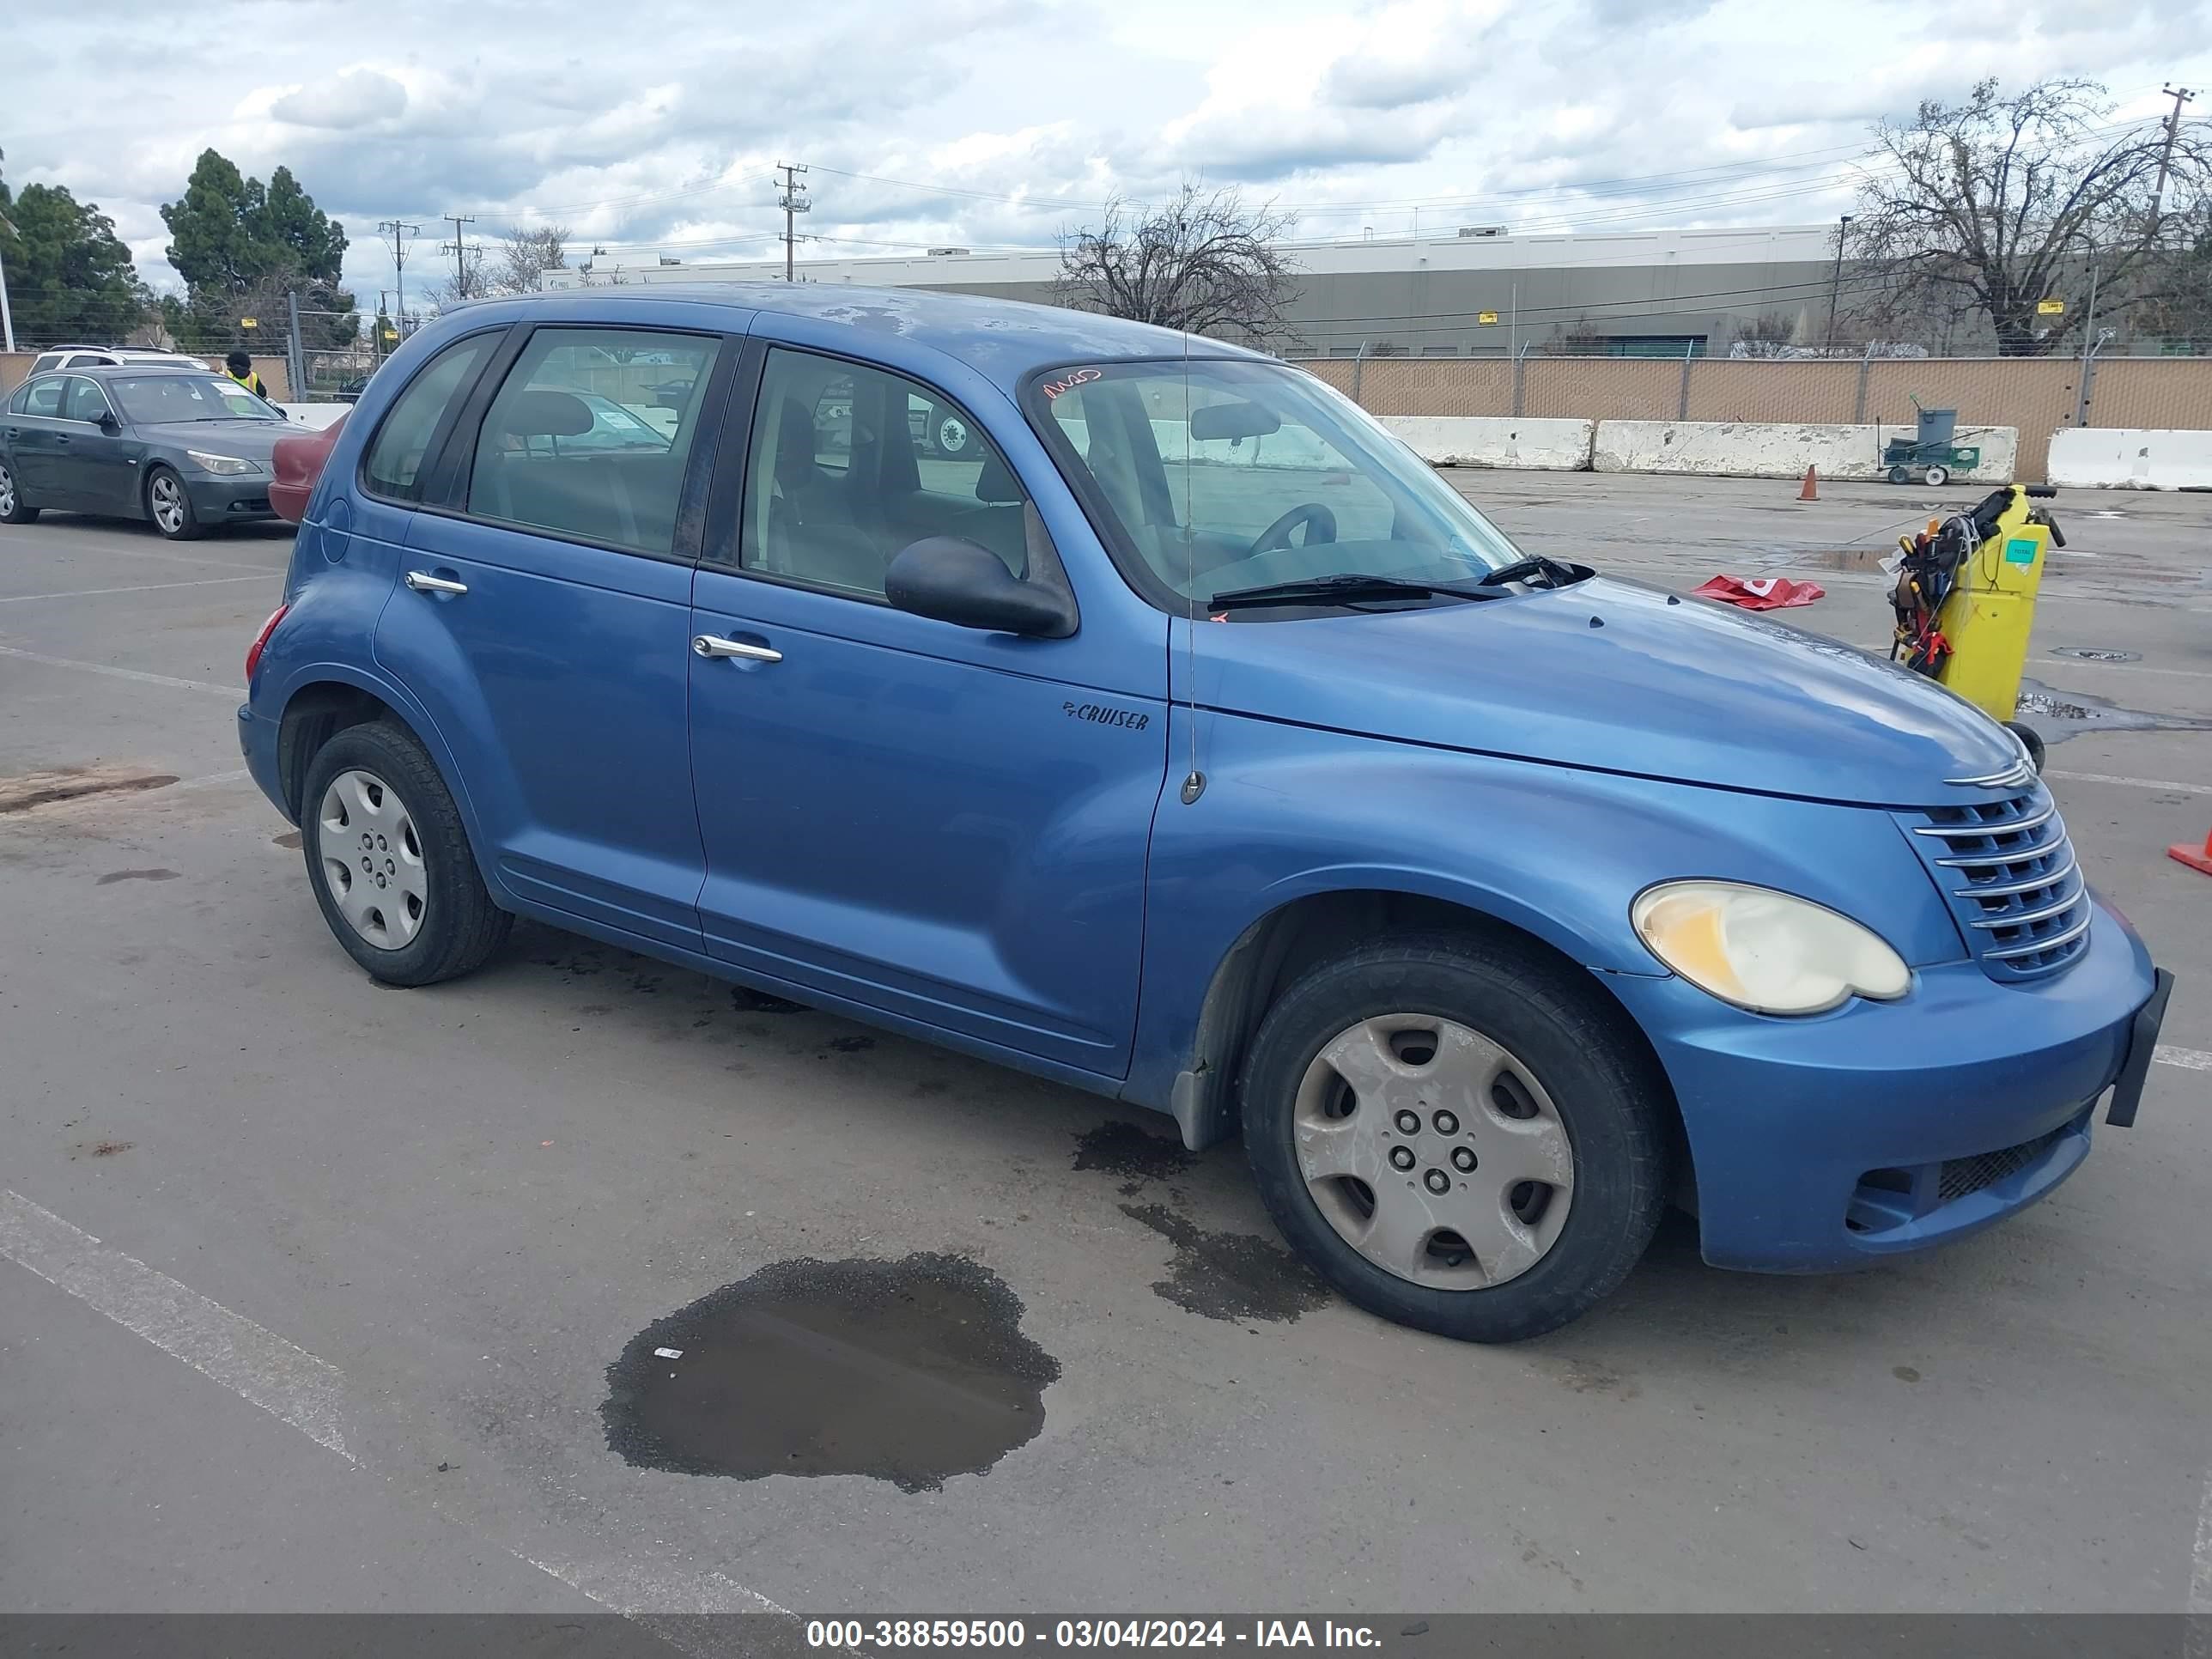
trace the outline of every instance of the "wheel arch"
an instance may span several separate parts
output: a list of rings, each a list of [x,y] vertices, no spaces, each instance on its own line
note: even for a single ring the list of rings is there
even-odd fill
[[[314,754],[338,732],[355,725],[381,720],[403,730],[422,744],[455,802],[485,883],[504,906],[507,897],[495,860],[487,860],[481,825],[465,784],[442,737],[425,715],[409,708],[398,694],[337,665],[324,663],[303,670],[283,693],[277,723],[276,757],[279,789],[295,823],[304,812],[303,787]]]
[[[1459,936],[1505,944],[1585,983],[1625,1036],[1650,1060],[1676,1168],[1688,1176],[1688,1149],[1678,1103],[1658,1054],[1641,1026],[1614,992],[1607,972],[1590,968],[1554,942],[1508,918],[1463,901],[1403,888],[1359,886],[1313,891],[1285,900],[1249,924],[1218,962],[1200,1006],[1186,1062],[1175,1081],[1170,1107],[1188,1146],[1197,1151],[1228,1137],[1237,1120],[1237,1084],[1249,1043],[1273,1000],[1301,975],[1322,961],[1389,935]]]

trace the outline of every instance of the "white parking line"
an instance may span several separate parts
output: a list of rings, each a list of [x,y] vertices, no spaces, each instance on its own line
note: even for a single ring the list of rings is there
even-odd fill
[[[2166,1045],[2158,1045],[2154,1051],[2154,1061],[2185,1069],[2212,1072],[2212,1052],[2201,1051]]]
[[[2073,781],[2094,782],[2168,792],[2212,795],[2212,785],[2140,778],[2130,776],[2057,770],[2045,772],[2046,776]]]
[[[0,656],[21,659],[52,667],[76,670],[165,688],[206,692],[234,699],[244,697],[244,688],[149,673],[145,672],[55,657],[19,647],[0,645]]]
[[[65,599],[247,582],[255,580],[282,580],[283,573],[271,571],[258,576],[237,576],[174,582],[144,584],[100,589],[20,595],[0,598],[0,605],[39,600]]]
[[[342,1374],[325,1362],[126,1254],[102,1246],[100,1240],[12,1191],[0,1192],[0,1255],[5,1255],[353,1463],[359,1461],[347,1445]]]
[[[251,564],[242,561],[204,558],[142,547],[125,547],[98,543],[73,547],[39,532],[27,533],[0,529],[0,541],[12,541],[37,545],[44,550],[88,556],[113,555],[118,556],[148,558],[210,568],[270,571],[271,568]],[[280,567],[271,574],[283,574]]]

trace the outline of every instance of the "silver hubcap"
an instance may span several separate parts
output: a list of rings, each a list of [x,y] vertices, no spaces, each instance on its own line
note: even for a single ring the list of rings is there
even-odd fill
[[[182,528],[185,519],[185,510],[180,486],[173,477],[165,474],[155,477],[149,489],[155,522],[165,532],[173,533]]]
[[[940,447],[948,452],[957,453],[963,447],[967,441],[967,433],[963,423],[956,418],[949,417],[941,422],[939,436]]]
[[[374,774],[356,769],[338,775],[325,789],[319,811],[318,847],[327,884],[341,914],[362,938],[381,949],[402,949],[419,933],[427,911],[427,872],[415,827],[398,795]]]
[[[0,465],[0,515],[10,514],[15,511],[15,490],[12,474],[7,467]]]
[[[1569,1212],[1574,1177],[1573,1151],[1554,1105],[1528,1069],[1498,1043],[1468,1027],[1426,1015],[1399,1013],[1362,1020],[1323,1046],[1302,1079],[1294,1107],[1295,1144],[1308,1191],[1333,1228],[1368,1261],[1403,1279],[1437,1289],[1478,1289],[1510,1280],[1538,1263],[1555,1243]]]

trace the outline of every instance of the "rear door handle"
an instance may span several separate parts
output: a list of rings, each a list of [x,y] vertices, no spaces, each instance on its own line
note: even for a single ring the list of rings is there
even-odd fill
[[[781,653],[772,648],[702,634],[692,640],[691,648],[696,654],[704,659],[737,658],[766,663],[777,663],[782,659]]]
[[[434,575],[424,571],[408,571],[404,579],[406,586],[415,592],[453,595],[465,595],[469,590],[465,583]]]

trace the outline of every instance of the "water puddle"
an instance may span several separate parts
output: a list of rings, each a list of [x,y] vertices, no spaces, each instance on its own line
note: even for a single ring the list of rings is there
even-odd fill
[[[2087,732],[2133,732],[2212,729],[2212,720],[2199,717],[2153,714],[2119,707],[2110,701],[2081,693],[2060,691],[2031,678],[2021,679],[2015,716],[2043,738],[2047,745]]]
[[[1178,1139],[1152,1133],[1134,1123],[1120,1120],[1106,1121],[1079,1136],[1072,1167],[1077,1170],[1100,1170],[1121,1179],[1122,1196],[1135,1196],[1146,1181],[1166,1181],[1188,1170],[1194,1159]]]
[[[936,1489],[954,1474],[986,1473],[1005,1455],[1037,1436],[1043,1425],[1042,1391],[1061,1375],[1059,1363],[1019,1330],[1023,1304],[994,1273],[961,1256],[917,1253],[895,1261],[798,1260],[772,1264],[659,1320],[634,1338],[608,1372],[609,1396],[600,1407],[610,1447],[636,1468],[753,1480],[772,1475],[866,1475],[912,1492]]]
[[[1288,1322],[1328,1304],[1332,1296],[1327,1286],[1284,1246],[1257,1236],[1205,1231],[1186,1217],[1163,1205],[1123,1204],[1121,1212],[1163,1236],[1176,1248],[1168,1278],[1152,1285],[1156,1294],[1190,1312],[1217,1320]]]

